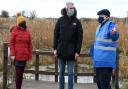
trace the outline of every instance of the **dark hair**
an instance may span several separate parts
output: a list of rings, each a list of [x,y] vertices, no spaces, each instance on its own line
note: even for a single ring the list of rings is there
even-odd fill
[[[105,16],[110,17],[110,11],[107,9],[103,9],[99,11],[98,10],[97,15],[107,15]]]

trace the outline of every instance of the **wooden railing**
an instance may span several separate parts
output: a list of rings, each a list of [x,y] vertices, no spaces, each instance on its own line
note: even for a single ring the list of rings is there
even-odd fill
[[[47,51],[41,51],[35,50],[37,51],[33,51],[33,56],[34,54],[36,59],[35,66],[35,70],[25,70],[25,73],[30,73],[35,74],[35,80],[39,80],[39,74],[48,75],[54,75],[55,77],[55,82],[58,82],[58,62],[56,58],[54,57],[53,52]],[[55,71],[53,72],[43,71],[39,70],[39,61],[40,61],[39,57],[40,55],[51,56],[54,58],[55,58]],[[3,89],[7,89],[8,84],[7,86],[8,72],[8,43],[4,43],[3,52],[3,56],[4,54],[3,59]],[[95,81],[95,75],[94,71],[93,73],[78,73],[78,63],[76,59],[75,63],[74,74],[74,82],[77,83],[77,77],[80,76],[94,76],[94,83]],[[115,88],[115,89],[119,89],[118,82],[118,77],[119,63],[118,58],[119,60],[119,56],[117,55],[116,65],[116,69],[115,76],[112,77],[112,83]],[[90,55],[88,54],[80,54],[80,57],[90,57]],[[64,74],[67,75],[67,73]]]

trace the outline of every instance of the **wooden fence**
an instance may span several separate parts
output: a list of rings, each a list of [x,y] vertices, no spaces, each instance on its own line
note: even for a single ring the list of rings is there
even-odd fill
[[[58,82],[58,73],[59,75],[58,70],[58,62],[56,58],[55,61],[55,71],[53,72],[43,71],[39,70],[39,65],[40,57],[39,57],[40,55],[51,56],[54,58],[55,58],[53,54],[53,52],[47,51],[40,51],[36,50],[38,51],[33,51],[33,55],[34,55],[36,60],[35,61],[35,70],[25,70],[25,73],[30,73],[35,74],[35,80],[39,80],[39,74],[48,75],[54,75],[55,77],[55,82]],[[8,85],[7,83],[8,81],[8,43],[4,43],[3,50],[3,89],[7,89]],[[77,77],[80,76],[94,76],[94,83],[95,81],[95,74],[94,72],[90,73],[78,73],[78,63],[76,59],[75,63],[74,74],[74,82],[77,83]],[[118,76],[119,68],[119,55],[117,55],[116,65],[116,69],[115,76],[112,77],[112,83],[115,88],[115,89],[119,89],[118,80],[118,78],[119,74]],[[91,56],[87,53],[88,54],[80,54],[80,57],[89,57]],[[64,74],[67,75],[67,73]]]

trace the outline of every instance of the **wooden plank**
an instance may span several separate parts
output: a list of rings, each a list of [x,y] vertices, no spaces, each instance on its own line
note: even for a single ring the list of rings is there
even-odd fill
[[[53,52],[51,51],[42,51],[36,50],[32,52],[35,56],[37,54],[40,55],[53,56],[54,56]],[[80,57],[90,57],[90,54],[88,53],[82,53],[81,52]]]
[[[54,82],[50,82],[40,81],[28,81],[30,80],[26,81],[27,80],[23,81],[23,85],[22,89],[59,89],[59,84]],[[73,89],[98,89],[95,83],[87,83],[89,84],[85,83],[78,83],[76,84],[75,82],[74,87]],[[69,89],[66,87],[68,87],[66,82],[65,87],[65,89]]]
[[[38,71],[39,74],[48,75],[53,75],[57,74],[58,76],[59,73],[54,72],[42,71]],[[76,73],[73,75],[80,76],[94,76],[96,74],[94,73]],[[37,72],[34,70],[25,70],[25,73],[30,73],[35,74]],[[65,73],[65,76],[69,75],[67,74],[69,73]]]

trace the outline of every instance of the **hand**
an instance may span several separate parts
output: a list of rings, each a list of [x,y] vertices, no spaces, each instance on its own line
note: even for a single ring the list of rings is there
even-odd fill
[[[115,76],[115,70],[112,70],[112,75]]]
[[[12,56],[10,57],[12,61],[13,60],[15,59],[15,56]]]
[[[77,53],[75,53],[75,61],[79,56],[79,54]]]
[[[115,27],[113,30],[112,28],[112,34],[116,34],[117,31]]]
[[[11,64],[14,64],[15,56],[11,56],[11,58],[10,56]]]
[[[57,50],[54,50],[54,56],[57,57]]]

